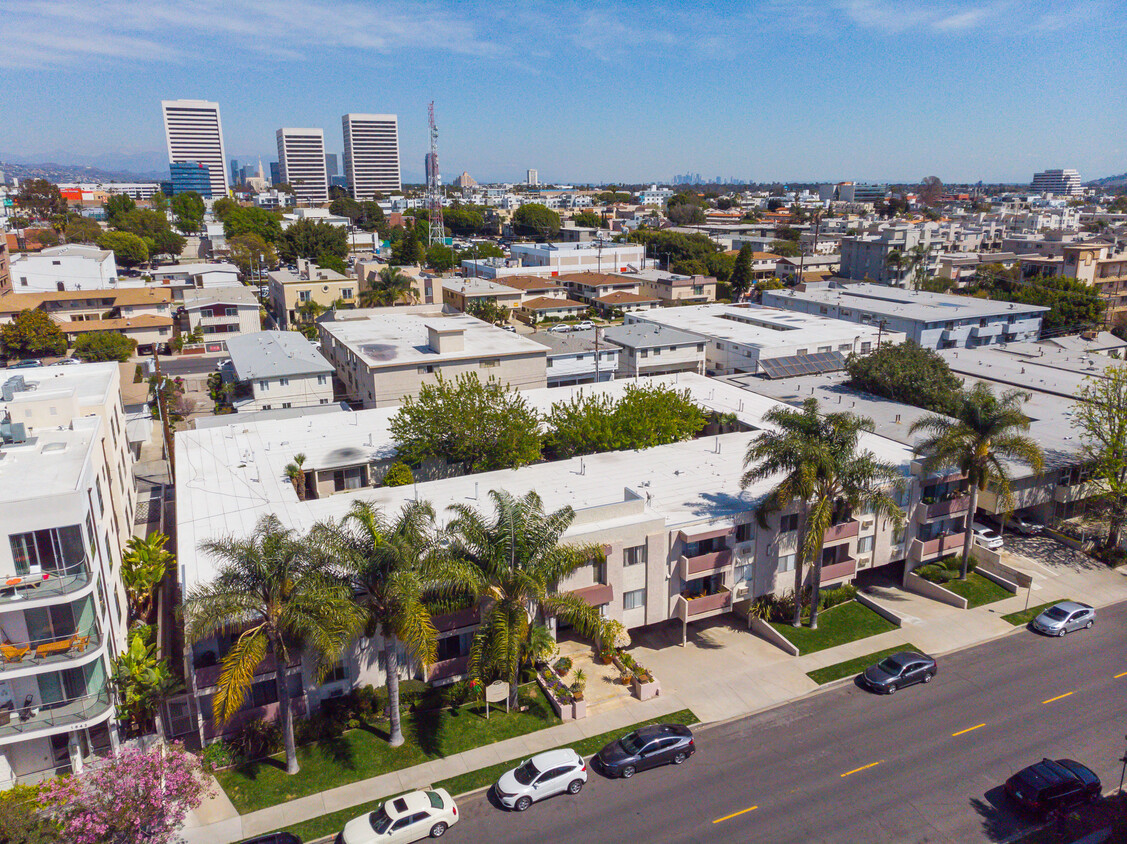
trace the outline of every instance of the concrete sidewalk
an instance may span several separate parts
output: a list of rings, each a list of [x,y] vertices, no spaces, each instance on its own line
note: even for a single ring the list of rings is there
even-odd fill
[[[962,610],[895,590],[876,595],[883,607],[902,599],[904,623],[898,629],[803,656],[791,657],[748,631],[744,621],[722,616],[691,628],[687,647],[680,647],[680,624],[667,636],[663,627],[640,635],[631,650],[637,660],[653,671],[662,683],[663,695],[644,704],[635,701],[583,719],[344,786],[240,816],[222,791],[190,815],[182,835],[189,844],[226,844],[403,791],[423,787],[452,776],[532,754],[689,707],[703,722],[722,721],[746,715],[810,694],[820,688],[807,676],[809,671],[910,642],[929,653],[939,655],[988,641],[1018,630],[1001,616],[1024,609],[1027,601],[1026,589],[1010,598],[971,610]],[[1030,598],[1030,606],[1071,597],[1099,606],[1127,600],[1127,571],[1099,569],[1037,577]]]

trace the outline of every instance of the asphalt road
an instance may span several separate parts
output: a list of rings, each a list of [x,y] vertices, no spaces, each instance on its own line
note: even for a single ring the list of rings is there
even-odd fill
[[[162,374],[172,376],[178,376],[207,374],[216,371],[216,366],[219,360],[226,359],[226,356],[211,355],[200,357],[173,357],[161,356],[160,363]]]
[[[904,689],[893,696],[876,696],[851,684],[724,725],[699,731],[697,754],[681,766],[642,772],[630,780],[608,780],[593,772],[581,795],[551,798],[520,814],[503,811],[484,794],[468,798],[461,805],[463,821],[449,832],[450,842],[531,842],[618,841],[641,842],[973,842],[1005,840],[1032,824],[1012,811],[1001,790],[1011,773],[1046,756],[1075,758],[1095,770],[1108,790],[1118,784],[1127,720],[1127,603],[1099,610],[1096,627],[1055,640],[1027,631],[940,659],[940,672],[932,683]]]

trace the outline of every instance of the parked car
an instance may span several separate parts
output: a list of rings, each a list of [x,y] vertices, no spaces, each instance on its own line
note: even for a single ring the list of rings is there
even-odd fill
[[[1006,793],[1023,808],[1037,815],[1048,816],[1087,802],[1096,802],[1100,799],[1102,791],[1098,776],[1082,764],[1068,759],[1052,760],[1045,758],[1041,762],[1027,767],[1010,777],[1005,784]]]
[[[551,333],[565,333],[570,332],[574,329],[571,325],[562,323],[553,326],[547,330]]]
[[[430,838],[440,838],[459,820],[457,807],[446,789],[439,788],[428,791],[415,791],[393,799],[380,805],[376,810],[348,822],[335,840],[335,844],[404,844]]]
[[[610,777],[631,778],[635,772],[667,764],[680,765],[695,752],[693,734],[688,727],[677,724],[664,724],[640,728],[606,745],[591,761]]]
[[[1019,513],[1014,513],[1006,522],[1006,526],[1013,530],[1025,535],[1039,535],[1043,530],[1043,525]]]
[[[975,521],[972,525],[973,539],[974,543],[989,550],[996,551],[1002,549],[1003,545],[1002,537],[993,529],[985,525]]]
[[[918,683],[929,683],[938,671],[937,663],[932,657],[914,652],[900,652],[887,657],[864,671],[861,676],[861,681],[869,688],[879,693],[893,694],[900,688]]]
[[[1032,628],[1047,635],[1062,637],[1068,633],[1082,628],[1087,629],[1093,626],[1095,615],[1094,609],[1089,605],[1077,602],[1065,601],[1056,604],[1040,613],[1032,622]]]
[[[73,357],[67,357],[52,363],[51,366],[56,366],[77,365],[84,362],[79,358]]]
[[[227,365],[232,363],[232,360],[229,358],[218,360],[215,367],[217,371],[222,371]]]
[[[294,834],[283,832],[270,833],[240,842],[240,844],[303,844],[302,839]]]
[[[594,323],[590,321],[581,321],[574,326],[574,330],[578,331],[587,330],[592,330],[596,327]]]
[[[534,802],[562,793],[579,794],[587,780],[587,767],[582,757],[573,749],[565,748],[537,754],[514,769],[503,774],[494,787],[497,798],[506,808],[521,812],[527,810]]]
[[[37,359],[23,359],[7,366],[7,369],[22,369],[39,367],[43,365],[41,360]]]
[[[508,324],[504,324],[499,326],[506,331],[515,333],[516,331],[515,326]]]

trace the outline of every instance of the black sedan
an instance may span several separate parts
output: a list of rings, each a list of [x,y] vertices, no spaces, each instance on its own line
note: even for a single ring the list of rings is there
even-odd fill
[[[605,746],[592,760],[599,769],[608,776],[630,778],[637,771],[668,764],[680,765],[695,752],[693,734],[689,728],[678,724],[666,724],[642,727]]]
[[[938,671],[936,660],[926,655],[914,652],[901,652],[887,657],[864,671],[860,679],[865,686],[879,693],[893,694],[900,688],[918,683],[929,683]]]

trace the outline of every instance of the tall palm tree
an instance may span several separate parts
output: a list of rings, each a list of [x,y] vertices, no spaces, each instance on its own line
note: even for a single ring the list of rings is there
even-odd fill
[[[415,302],[414,288],[411,277],[402,272],[400,268],[395,266],[388,266],[379,271],[376,281],[360,293],[359,300],[360,307],[390,307],[405,299],[410,303]]]
[[[1006,461],[1028,464],[1036,473],[1043,470],[1044,460],[1042,451],[1033,439],[1021,433],[1029,429],[1030,421],[1021,406],[1032,398],[1030,393],[1015,389],[1006,391],[1000,396],[995,395],[988,385],[980,382],[961,395],[952,418],[932,413],[916,421],[908,431],[912,434],[923,432],[926,437],[914,447],[915,452],[924,457],[923,468],[929,473],[955,466],[966,476],[970,486],[970,499],[966,522],[960,578],[966,580],[973,535],[971,530],[977,507],[979,492],[993,484],[1005,509],[1012,509],[1011,477]]]
[[[903,254],[903,267],[911,273],[912,277],[912,287],[917,290],[920,289],[920,285],[926,264],[926,260],[928,256],[928,249],[919,243],[910,249],[906,254]]]
[[[500,676],[510,681],[510,705],[516,706],[520,665],[531,644],[536,613],[556,617],[572,625],[580,635],[594,637],[601,630],[599,611],[574,594],[556,592],[557,583],[583,566],[604,557],[600,545],[560,542],[576,515],[570,506],[545,514],[540,496],[531,491],[519,499],[504,490],[492,490],[489,494],[496,512],[490,517],[463,503],[450,506],[455,516],[447,525],[449,539],[442,567],[447,591],[466,591],[486,601],[482,622],[471,647],[470,664],[474,674]]]
[[[276,665],[276,686],[281,711],[288,774],[299,773],[293,729],[292,703],[286,673],[291,657],[302,651],[312,657],[319,679],[330,664],[338,658],[364,619],[347,583],[333,575],[326,562],[311,550],[308,542],[283,526],[274,514],[262,517],[250,537],[228,537],[202,542],[200,549],[220,561],[214,579],[189,591],[181,609],[186,639],[196,643],[227,629],[243,629],[223,660],[214,701],[214,721],[221,726],[240,709],[254,680],[255,671],[270,654]]]
[[[306,460],[304,453],[298,453],[294,455],[293,460],[284,467],[284,472],[286,477],[292,484],[298,497],[299,501],[304,501],[306,496],[305,477],[303,467]]]
[[[372,639],[378,630],[382,637],[390,714],[390,744],[394,747],[403,744],[399,699],[398,644],[402,643],[413,658],[424,665],[433,662],[437,655],[438,635],[430,614],[423,601],[429,586],[426,571],[428,561],[437,547],[433,507],[427,502],[408,502],[394,518],[388,519],[369,502],[356,500],[341,523],[319,526],[319,531],[336,558],[348,571],[355,600],[365,616],[365,636]]]
[[[892,249],[885,258],[885,266],[894,269],[896,273],[896,281],[898,287],[902,280],[902,272],[907,263],[907,259],[904,253],[897,249]]]

